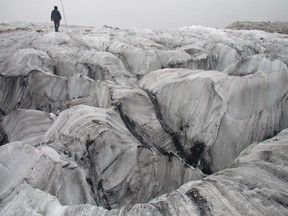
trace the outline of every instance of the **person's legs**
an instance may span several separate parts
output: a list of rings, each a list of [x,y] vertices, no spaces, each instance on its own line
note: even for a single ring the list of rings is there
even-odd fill
[[[60,25],[60,22],[58,21],[56,21],[54,22],[55,26],[55,30],[57,33]]]
[[[57,22],[55,20],[54,23],[55,32],[57,32]]]

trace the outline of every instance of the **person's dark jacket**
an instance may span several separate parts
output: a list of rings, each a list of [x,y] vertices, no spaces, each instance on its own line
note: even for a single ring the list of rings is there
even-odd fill
[[[51,20],[55,22],[59,22],[61,19],[62,18],[60,12],[58,10],[54,9],[51,14]]]

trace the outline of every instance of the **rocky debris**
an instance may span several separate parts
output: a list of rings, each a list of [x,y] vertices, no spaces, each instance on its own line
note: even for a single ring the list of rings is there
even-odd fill
[[[8,137],[5,131],[0,127],[0,146],[5,144],[8,143],[9,143]]]
[[[260,22],[242,21],[238,21],[236,22],[235,22],[226,27],[227,29],[240,30],[259,30],[272,33],[288,34],[288,23],[286,22],[269,22],[271,21],[265,22]]]

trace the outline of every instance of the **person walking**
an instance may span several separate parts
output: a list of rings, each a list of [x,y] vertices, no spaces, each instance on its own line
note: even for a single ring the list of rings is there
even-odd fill
[[[55,32],[59,32],[58,31],[60,25],[60,21],[62,18],[60,12],[58,11],[58,7],[56,6],[54,6],[54,9],[51,14],[51,21],[54,21],[55,31]]]

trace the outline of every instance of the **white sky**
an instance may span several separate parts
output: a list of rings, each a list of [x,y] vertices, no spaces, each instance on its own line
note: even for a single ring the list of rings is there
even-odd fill
[[[223,28],[235,21],[288,21],[288,0],[80,0],[63,0],[67,23],[71,24],[101,27],[104,25],[123,28],[135,27],[150,28],[154,29],[161,28],[175,28],[193,25],[198,25]],[[63,17],[63,9],[60,0],[0,0],[0,22],[7,21],[46,22],[50,22],[50,15],[54,5],[57,5]],[[64,18],[61,23],[64,24]]]

